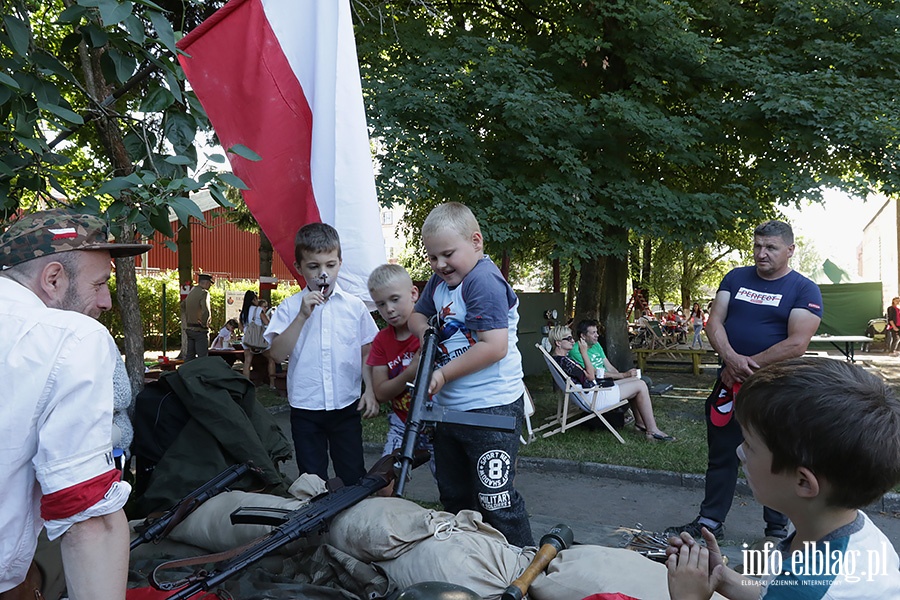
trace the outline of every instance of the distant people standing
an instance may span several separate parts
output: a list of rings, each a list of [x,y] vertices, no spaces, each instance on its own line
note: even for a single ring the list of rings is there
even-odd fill
[[[898,353],[898,346],[900,346],[900,297],[894,297],[890,306],[887,307],[886,312],[887,323],[886,336],[887,351],[892,355],[896,356]]]
[[[185,310],[187,342],[187,354],[184,360],[188,362],[198,357],[208,356],[210,317],[211,319],[209,289],[215,281],[210,274],[199,274],[198,279],[198,284],[192,288],[185,300]]]
[[[701,334],[704,327],[704,314],[700,306],[700,304],[695,302],[692,309],[689,317],[693,330],[693,340],[691,346],[692,349],[696,347],[703,348]]]
[[[268,354],[269,345],[263,336],[270,320],[265,300],[260,300],[254,291],[248,290],[245,294],[240,317],[241,326],[244,333],[242,343],[244,350],[243,375],[249,379],[251,372],[251,367],[254,354],[263,354],[267,359],[267,367],[270,389],[275,390],[275,381],[276,363]]]

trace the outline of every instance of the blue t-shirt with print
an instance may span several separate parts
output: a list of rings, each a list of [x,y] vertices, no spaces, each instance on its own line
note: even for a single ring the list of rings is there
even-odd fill
[[[521,356],[517,347],[518,299],[494,263],[488,257],[481,258],[458,286],[451,288],[436,274],[431,277],[415,307],[416,312],[425,315],[436,329],[439,339],[437,364],[438,368],[463,354],[478,341],[478,332],[505,328],[508,333],[508,351],[504,358],[475,372],[445,384],[435,398],[439,404],[459,410],[471,410],[506,405],[516,401],[524,392]]]
[[[856,600],[864,598],[900,598],[900,560],[890,541],[860,510],[853,522],[830,533],[814,543],[805,543],[802,549],[791,552],[790,548],[795,532],[781,542],[777,549],[782,559],[777,574],[772,571],[778,563],[779,555],[763,556],[770,570],[761,580],[761,600]]]
[[[754,266],[735,268],[724,277],[718,289],[731,294],[724,326],[730,344],[737,353],[746,356],[755,355],[786,339],[788,335],[787,326],[791,311],[796,308],[804,309],[822,318],[822,297],[818,286],[807,278],[793,271],[778,279],[770,281],[759,277]]]

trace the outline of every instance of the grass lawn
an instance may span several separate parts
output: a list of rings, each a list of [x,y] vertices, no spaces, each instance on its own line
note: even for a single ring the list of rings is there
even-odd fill
[[[654,411],[661,428],[678,439],[671,443],[649,442],[631,425],[620,431],[627,444],[621,444],[606,430],[589,430],[584,425],[546,439],[539,439],[521,448],[520,455],[630,466],[659,470],[666,470],[689,473],[704,473],[706,465],[706,434],[702,411],[706,393],[696,393],[696,399],[686,400],[653,397]],[[543,418],[555,412],[557,395],[552,389],[549,374],[528,377],[524,380],[535,401],[536,413],[532,418],[532,427],[538,427]],[[387,419],[383,416],[376,419],[364,421],[363,433],[364,441],[380,443],[386,438]],[[712,377],[695,378],[691,375],[672,374],[672,378],[660,373],[652,376],[655,382],[672,382],[681,387],[688,387],[684,381],[673,381],[687,379],[691,387],[712,386]],[[386,415],[387,407],[382,407],[382,414]]]
[[[572,430],[543,439],[539,438],[521,449],[521,455],[564,459],[582,462],[592,462],[688,473],[704,473],[706,466],[706,436],[703,408],[707,392],[680,392],[679,395],[693,396],[692,400],[652,396],[655,417],[661,429],[678,439],[674,442],[650,442],[630,424],[619,431],[627,443],[621,444],[605,428],[592,430],[581,425]],[[543,419],[555,413],[559,393],[553,389],[549,374],[527,377],[526,384],[535,402],[536,412],[532,417],[532,427],[537,428]],[[711,376],[695,378],[691,375],[660,373],[649,373],[655,383],[671,383],[678,387],[710,389],[713,381]]]

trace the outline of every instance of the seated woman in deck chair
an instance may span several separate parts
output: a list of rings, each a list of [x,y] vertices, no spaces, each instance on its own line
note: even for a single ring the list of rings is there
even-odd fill
[[[660,430],[656,424],[649,393],[646,383],[636,377],[634,372],[620,373],[613,368],[605,373],[616,380],[609,393],[618,393],[619,397],[627,399],[635,417],[635,427],[644,432],[648,441],[675,441],[675,438]],[[551,329],[548,337],[551,348],[551,356],[561,367],[565,373],[584,388],[589,389],[597,386],[597,372],[587,357],[587,344],[583,337],[578,344],[585,363],[584,369],[567,355],[575,345],[575,340],[568,326],[556,326]]]

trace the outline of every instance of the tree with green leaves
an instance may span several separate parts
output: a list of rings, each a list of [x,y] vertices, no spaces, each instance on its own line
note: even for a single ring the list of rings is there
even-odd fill
[[[576,258],[581,266],[576,314],[601,317],[607,332],[606,345],[614,363],[627,362],[625,310],[629,234],[695,247],[714,241],[719,231],[751,230],[760,221],[776,215],[775,205],[819,198],[823,185],[863,194],[873,188],[892,195],[900,191],[900,114],[894,92],[900,82],[900,1],[833,3],[775,0],[736,4],[728,1],[590,0],[575,3],[559,0],[359,1],[357,37],[371,124],[378,149],[379,189],[383,202],[406,202],[412,222],[418,222],[435,202],[458,200],[470,205],[485,227],[487,250],[497,252],[537,248],[546,256]]]
[[[194,95],[184,89],[184,75],[176,59],[176,32],[195,25],[220,2],[184,5],[179,2],[96,0],[2,0],[2,28],[0,32],[0,207],[5,222],[15,218],[17,211],[62,205],[86,212],[107,215],[113,233],[122,240],[173,235],[168,216],[171,209],[184,225],[191,216],[203,220],[201,211],[189,198],[189,194],[206,186],[218,201],[228,207],[223,191],[226,184],[241,184],[233,175],[203,169],[206,160],[197,153],[198,134],[209,129],[205,113]],[[143,383],[143,339],[139,317],[133,259],[119,259],[116,266],[117,294],[126,333],[124,341],[129,373],[136,387]],[[224,164],[224,157],[210,158]]]

